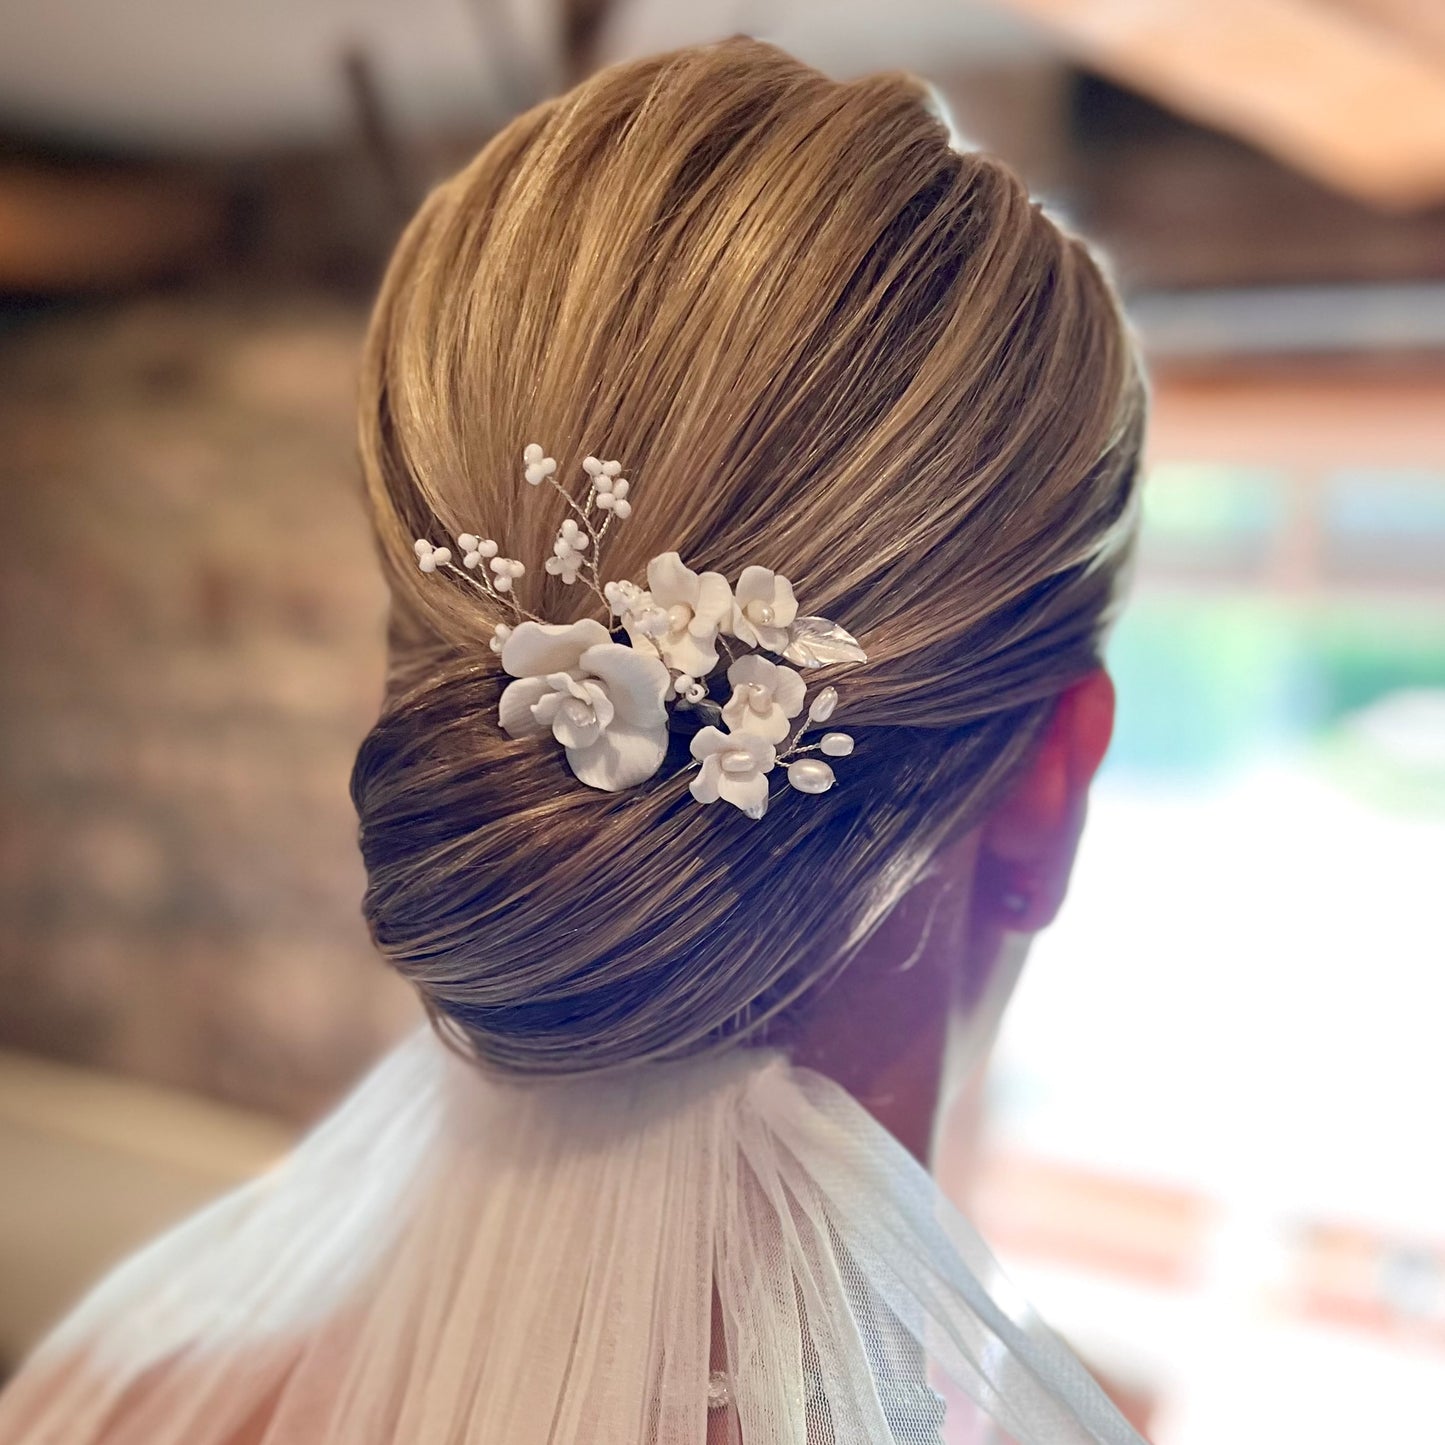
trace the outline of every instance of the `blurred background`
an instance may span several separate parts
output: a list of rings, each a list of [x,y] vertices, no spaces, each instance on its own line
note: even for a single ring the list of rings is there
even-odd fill
[[[906,66],[935,81],[965,135],[1010,160],[1056,213],[1098,239],[1128,298],[1155,376],[1156,408],[1137,596],[1112,642],[1121,720],[1064,918],[1037,946],[981,1093],[981,1152],[962,1118],[944,1172],[1042,1313],[1067,1335],[1156,1445],[1445,1440],[1444,953],[1438,916],[1445,861],[1445,10],[1434,0],[894,0],[882,7],[855,0],[310,0],[6,1],[0,9],[0,1327],[0,1374],[109,1260],[274,1156],[416,1015],[365,940],[347,770],[379,699],[383,603],[356,494],[351,395],[367,303],[400,225],[423,193],[518,111],[611,60],[744,30],[778,42],[836,76]]]

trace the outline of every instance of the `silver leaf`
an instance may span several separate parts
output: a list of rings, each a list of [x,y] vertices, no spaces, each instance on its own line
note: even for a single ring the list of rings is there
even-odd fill
[[[867,661],[867,654],[854,637],[833,621],[820,617],[798,617],[789,628],[789,642],[781,655],[787,660],[804,667],[820,667],[838,663]]]

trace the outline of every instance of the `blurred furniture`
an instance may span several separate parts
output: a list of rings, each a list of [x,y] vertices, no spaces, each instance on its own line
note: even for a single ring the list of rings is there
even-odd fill
[[[293,1130],[268,1117],[94,1071],[62,1065],[20,1053],[0,1052],[0,1237],[0,1368],[11,1367],[112,1262],[201,1204],[264,1169],[287,1149]]]
[[[116,167],[76,167],[10,163],[0,167],[0,291],[47,293],[128,286],[177,274],[217,256],[224,223],[222,199],[211,189],[152,172]]]

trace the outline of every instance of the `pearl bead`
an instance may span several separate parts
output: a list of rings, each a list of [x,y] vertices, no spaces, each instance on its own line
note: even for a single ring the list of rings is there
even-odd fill
[[[418,557],[426,556],[432,550],[431,545],[426,539],[418,538],[414,543],[414,551]]]
[[[544,455],[542,447],[538,444],[532,443],[526,446],[523,453],[523,459],[525,463],[532,464],[540,461]]]
[[[843,757],[850,755],[854,748],[854,740],[849,734],[837,732],[829,732],[822,737],[820,745],[822,752],[828,756]]]
[[[460,534],[457,538],[458,545],[466,552],[473,552],[477,550],[480,539],[473,534]]]
[[[808,711],[808,716],[811,721],[822,722],[828,720],[832,715],[837,704],[838,696],[836,689],[830,685],[820,691],[811,704]]]
[[[442,547],[435,550],[432,554],[432,559],[436,565],[440,566],[449,563],[452,559],[452,554],[449,548]]]
[[[744,750],[735,750],[721,754],[720,764],[723,771],[732,774],[746,774],[754,771],[754,763],[752,755]]]
[[[829,790],[835,782],[835,776],[830,766],[818,759],[804,758],[789,764],[787,774],[790,785],[801,792],[812,794],[820,794]]]
[[[750,708],[756,714],[765,716],[770,713],[772,701],[771,690],[761,683],[752,683],[747,685],[749,695],[747,700]]]
[[[692,609],[685,604],[680,603],[673,605],[667,609],[666,614],[669,631],[677,633],[685,631],[691,622],[693,617]]]
[[[487,558],[495,557],[498,551],[498,544],[494,541],[490,539],[482,539],[477,548],[482,557]]]

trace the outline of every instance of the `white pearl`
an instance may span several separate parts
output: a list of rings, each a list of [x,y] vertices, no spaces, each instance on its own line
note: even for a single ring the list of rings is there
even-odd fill
[[[456,540],[459,546],[466,552],[475,552],[481,539],[472,534],[459,534]]]
[[[488,539],[482,539],[478,545],[477,549],[481,556],[485,558],[490,558],[496,556],[498,549],[498,545],[494,540]]]
[[[523,459],[525,463],[530,464],[540,461],[544,454],[543,449],[539,444],[531,443],[524,448]]]
[[[419,567],[423,572],[430,573],[436,570],[437,564],[433,554],[424,554],[419,557]]]
[[[828,720],[832,715],[837,704],[838,696],[836,689],[830,685],[820,691],[811,703],[808,712],[808,716],[811,721],[822,722]]]
[[[854,740],[849,734],[838,732],[829,732],[823,736],[820,743],[821,751],[828,756],[841,757],[850,755],[854,749]]]
[[[432,550],[432,546],[426,539],[418,538],[414,543],[414,550],[417,556],[421,557],[427,555]]]
[[[772,704],[771,690],[763,684],[757,683],[747,684],[748,692],[748,705],[753,712],[759,715],[766,715],[770,713]]]
[[[612,460],[605,463],[603,467],[604,474],[609,478],[615,478],[619,476],[622,470],[620,461]]]
[[[431,560],[438,566],[448,564],[452,559],[452,554],[449,548],[442,547],[435,550],[431,555]]]
[[[497,591],[505,593],[510,591],[512,587],[512,582],[510,578],[505,576],[495,578],[494,585]]]
[[[626,498],[630,487],[629,481],[624,478],[619,478],[612,484],[612,492],[615,497],[620,500]]]
[[[804,758],[789,764],[787,774],[790,785],[801,792],[812,794],[820,794],[829,790],[835,782],[835,776],[830,766],[818,759]]]
[[[631,504],[627,501],[623,499],[617,499],[614,504],[613,509],[619,520],[626,520],[631,514]]]
[[[594,456],[590,455],[584,458],[582,465],[584,470],[590,475],[594,477],[600,475],[603,469],[602,463]]]
[[[706,688],[700,683],[693,682],[688,685],[685,694],[686,698],[689,702],[696,703],[702,701],[706,696]]]
[[[481,553],[477,551],[473,550],[467,552],[463,558],[463,566],[469,569],[475,569],[481,559]]]
[[[754,761],[752,755],[744,750],[735,750],[721,754],[720,764],[723,771],[732,774],[748,774],[754,770]]]
[[[603,510],[612,510],[615,504],[612,496],[608,493],[599,492],[596,499],[598,507]]]

